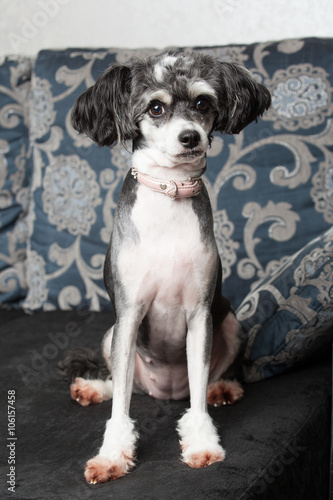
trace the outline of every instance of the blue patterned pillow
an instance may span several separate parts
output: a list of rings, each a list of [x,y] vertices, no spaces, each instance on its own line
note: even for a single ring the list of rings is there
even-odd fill
[[[31,60],[23,57],[8,58],[0,62],[0,307],[17,307],[26,294],[25,264],[27,239],[27,225],[24,217],[27,211],[29,194],[28,190],[31,174],[31,167],[28,155],[29,144],[27,103],[30,85],[31,67]]]
[[[98,148],[87,138],[78,135],[71,125],[70,112],[75,99],[103,73],[105,69],[116,60],[116,53],[106,50],[67,50],[63,51],[41,51],[36,61],[31,94],[31,137],[34,162],[33,187],[33,202],[30,208],[29,217],[30,232],[27,276],[29,291],[24,307],[29,310],[46,309],[89,308],[95,310],[111,308],[103,283],[103,265],[112,225],[112,219],[122,181],[130,165],[130,155],[119,148],[111,152],[108,148]]]
[[[237,312],[237,316],[248,336],[243,369],[245,381],[252,382],[264,379],[281,373],[312,355],[326,345],[331,346],[333,339],[333,227],[320,236],[316,238],[293,256],[286,259],[266,277],[258,283],[254,290],[244,299]]]
[[[210,150],[205,181],[213,206],[216,238],[222,259],[224,277],[224,293],[236,308],[259,280],[269,275],[280,262],[330,227],[333,221],[332,197],[333,189],[333,119],[332,89],[333,85],[333,39],[308,39],[222,47],[194,48],[215,53],[220,59],[243,63],[271,90],[273,101],[271,109],[256,123],[251,124],[237,136],[216,135]],[[24,305],[28,309],[80,308],[103,309],[110,307],[102,279],[102,269],[118,195],[124,177],[130,167],[130,154],[122,148],[98,148],[86,138],[77,135],[70,124],[70,110],[76,97],[94,82],[111,63],[130,61],[133,56],[144,56],[155,51],[73,50],[41,51],[36,62],[31,101],[31,134],[34,163],[33,202],[31,213],[28,275],[29,293]]]

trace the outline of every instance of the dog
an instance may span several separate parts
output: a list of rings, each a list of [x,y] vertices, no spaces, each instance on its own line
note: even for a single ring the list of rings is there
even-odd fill
[[[257,81],[247,69],[236,64],[221,61],[211,55],[193,51],[138,59],[127,65],[114,64],[88,89],[76,100],[72,112],[72,124],[79,133],[87,135],[100,146],[112,147],[116,144],[131,141],[133,146],[132,167],[124,180],[114,220],[112,235],[105,262],[104,281],[116,314],[116,322],[103,339],[102,350],[111,376],[105,380],[88,380],[77,376],[71,387],[72,398],[84,406],[113,398],[112,415],[106,426],[103,443],[97,455],[86,463],[85,479],[93,484],[121,477],[134,468],[137,433],[129,412],[132,391],[147,393],[157,399],[178,400],[190,397],[190,407],[178,422],[182,460],[191,467],[200,468],[225,459],[225,452],[220,443],[217,431],[207,410],[207,403],[217,405],[234,403],[242,397],[243,389],[237,381],[221,379],[235,363],[240,347],[240,327],[229,302],[221,293],[222,269],[213,230],[213,216],[208,194],[202,179],[206,166],[206,153],[211,143],[214,131],[235,135],[269,108],[271,99],[268,90]]]

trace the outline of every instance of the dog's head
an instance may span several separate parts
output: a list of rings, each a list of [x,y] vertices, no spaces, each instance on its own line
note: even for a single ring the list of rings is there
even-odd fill
[[[157,151],[175,163],[189,162],[205,155],[214,131],[225,133],[238,133],[247,125],[261,115],[269,107],[271,99],[268,90],[255,79],[248,70],[238,65],[221,61],[209,55],[199,52],[166,55],[135,61],[129,65],[114,64],[97,82],[77,99],[72,112],[72,121],[76,130],[87,135],[101,146],[112,146],[119,142],[133,141],[133,149],[146,148]]]

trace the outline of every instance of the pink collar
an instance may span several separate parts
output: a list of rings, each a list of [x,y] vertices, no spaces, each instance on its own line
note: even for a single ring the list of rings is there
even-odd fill
[[[202,187],[202,179],[200,178],[190,179],[186,181],[166,181],[157,179],[149,176],[140,172],[132,166],[131,173],[134,178],[138,180],[139,183],[148,187],[154,191],[169,196],[173,200],[181,198],[187,198],[192,197],[198,195]]]

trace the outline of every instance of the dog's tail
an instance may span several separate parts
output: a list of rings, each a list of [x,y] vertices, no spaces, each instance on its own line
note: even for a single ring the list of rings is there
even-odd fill
[[[62,377],[69,382],[73,382],[76,377],[81,377],[85,379],[105,380],[110,377],[110,372],[106,365],[100,361],[96,352],[89,348],[77,348],[67,352],[65,356],[58,364],[58,369]]]

